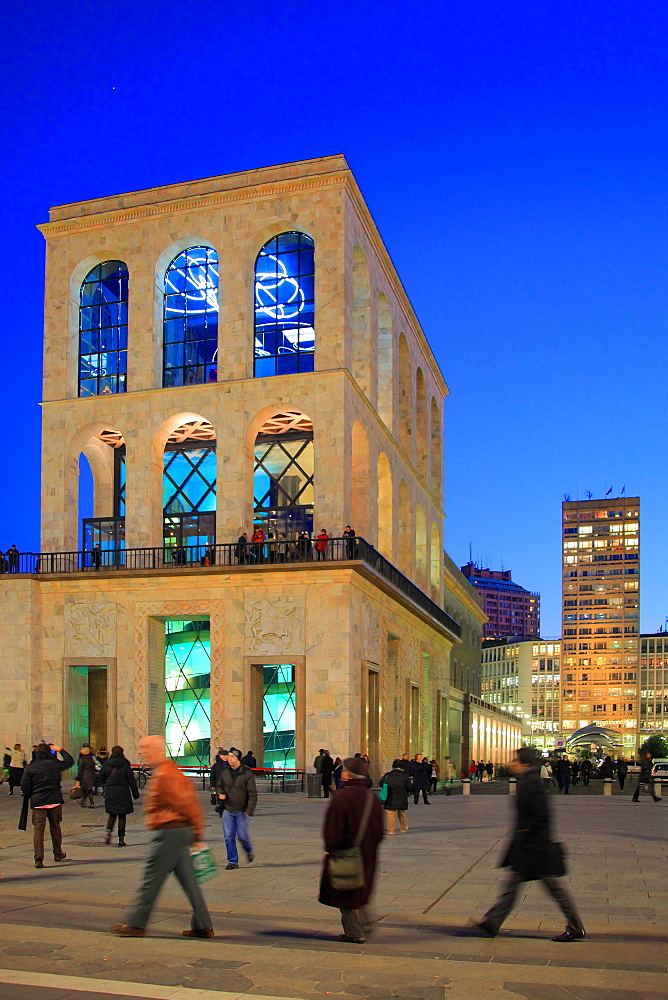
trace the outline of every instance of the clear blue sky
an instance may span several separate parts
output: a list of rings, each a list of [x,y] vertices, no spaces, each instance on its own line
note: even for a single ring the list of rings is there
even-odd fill
[[[475,559],[512,569],[515,580],[543,595],[543,633],[559,634],[560,503],[564,493],[601,495],[611,486],[642,497],[642,629],[655,630],[668,614],[666,496],[668,264],[666,3],[494,0],[288,2],[148,3],[103,0],[62,5],[39,1],[5,8],[0,56],[1,226],[6,249],[0,274],[2,309],[0,368],[6,442],[0,549],[15,541],[25,552],[38,546],[39,434],[43,241],[34,224],[45,220],[50,205],[342,151],[355,173],[448,381],[445,446],[446,550],[463,565],[471,542]]]

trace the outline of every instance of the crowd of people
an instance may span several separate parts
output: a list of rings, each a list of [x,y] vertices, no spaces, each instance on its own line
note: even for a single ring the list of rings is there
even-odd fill
[[[323,823],[324,856],[319,889],[319,902],[340,909],[343,942],[364,943],[374,924],[367,907],[374,887],[378,848],[385,834],[395,836],[397,820],[400,834],[407,834],[409,801],[430,805],[428,793],[437,789],[441,774],[437,762],[422,754],[402,754],[379,779],[379,794],[373,788],[368,755],[357,752],[353,757],[333,757],[325,747],[320,749],[312,764],[328,802]],[[195,874],[192,855],[201,852],[205,818],[192,781],[167,757],[165,739],[159,735],[140,740],[139,754],[152,773],[143,804],[144,821],[153,834],[143,878],[127,922],[112,926],[112,933],[127,937],[143,937],[157,896],[169,874],[174,873],[192,907],[191,926],[182,932],[185,937],[210,938],[214,936],[212,921]],[[96,788],[103,788],[107,818],[105,843],[109,845],[117,822],[119,847],[125,846],[126,820],[140,795],[132,768],[121,746],[96,751],[85,743],[76,762],[64,748],[43,742],[35,745],[29,763],[19,742],[5,752],[4,767],[11,792],[19,786],[23,797],[19,829],[27,830],[28,811],[32,813],[34,867],[43,868],[47,822],[55,861],[60,863],[68,857],[62,848],[63,772],[76,767],[76,779],[69,796],[93,807]],[[561,775],[564,793],[570,781],[588,780],[594,767],[588,761],[542,760],[534,749],[524,747],[517,751],[509,769],[517,780],[514,829],[501,864],[509,872],[498,900],[472,927],[472,932],[495,937],[511,909],[522,883],[541,880],[567,919],[566,930],[552,940],[563,942],[579,940],[586,935],[576,905],[559,879],[566,873],[563,849],[552,838],[548,791]],[[256,858],[248,822],[257,809],[258,795],[254,772],[258,762],[252,750],[244,754],[234,746],[218,749],[210,773],[211,803],[221,818],[229,872],[239,868],[239,843],[250,865]],[[644,788],[655,796],[651,753],[642,754],[634,802]],[[606,757],[598,766],[599,776],[612,778],[615,773],[622,786],[629,768],[626,762]],[[493,780],[495,769],[475,760],[463,777]],[[447,795],[456,777],[456,766],[449,756],[444,763],[443,787]]]

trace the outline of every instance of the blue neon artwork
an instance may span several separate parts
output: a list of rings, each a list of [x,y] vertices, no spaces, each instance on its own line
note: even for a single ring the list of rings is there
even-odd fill
[[[300,232],[286,232],[270,239],[261,249],[256,260],[255,275],[255,307],[254,374],[258,377],[314,371],[315,342],[314,317],[314,244],[311,238]]]

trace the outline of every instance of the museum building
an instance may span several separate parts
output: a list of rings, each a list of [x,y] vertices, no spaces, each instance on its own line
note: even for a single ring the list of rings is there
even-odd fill
[[[41,230],[46,240],[41,553],[22,554],[18,573],[0,577],[4,645],[1,725],[6,738],[29,745],[42,737],[75,750],[86,738],[95,746],[120,743],[133,758],[139,737],[162,730],[177,763],[208,763],[212,747],[231,744],[255,751],[260,766],[303,768],[324,745],[335,755],[368,752],[378,772],[399,752],[459,755],[466,694],[451,685],[451,649],[461,643],[461,624],[444,610],[442,411],[447,387],[350,169],[339,155],[54,207]]]

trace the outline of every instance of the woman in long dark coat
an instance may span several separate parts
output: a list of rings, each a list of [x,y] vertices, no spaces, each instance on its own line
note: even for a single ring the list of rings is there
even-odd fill
[[[343,763],[343,782],[341,788],[331,800],[325,814],[323,832],[325,855],[320,886],[319,901],[325,905],[340,908],[344,934],[340,935],[339,940],[363,944],[368,923],[364,909],[372,893],[375,875],[377,850],[383,836],[383,811],[376,794],[368,790],[367,784],[368,766],[362,759],[348,758]],[[372,796],[371,807],[365,832],[360,844],[364,868],[364,886],[353,890],[338,890],[331,885],[328,872],[328,856],[330,852],[348,849],[354,846],[368,796]]]
[[[412,790],[410,777],[406,773],[403,768],[401,759],[395,759],[391,771],[384,773],[379,782],[380,788],[387,783],[388,787],[386,798],[383,804],[387,817],[388,835],[394,835],[396,818],[398,813],[401,833],[405,833],[409,830],[407,824],[408,794]]]
[[[90,808],[94,808],[94,800],[93,791],[97,782],[96,761],[89,746],[85,745],[79,754],[78,763],[77,780],[82,790],[83,794],[79,801],[80,804],[83,808],[87,803]]]
[[[125,846],[126,816],[134,811],[133,800],[139,799],[139,793],[134,775],[129,762],[125,757],[123,748],[119,746],[113,746],[111,756],[103,763],[98,780],[105,788],[105,810],[108,814],[107,829],[105,843],[110,844],[114,825],[118,816],[118,827],[119,847]]]

